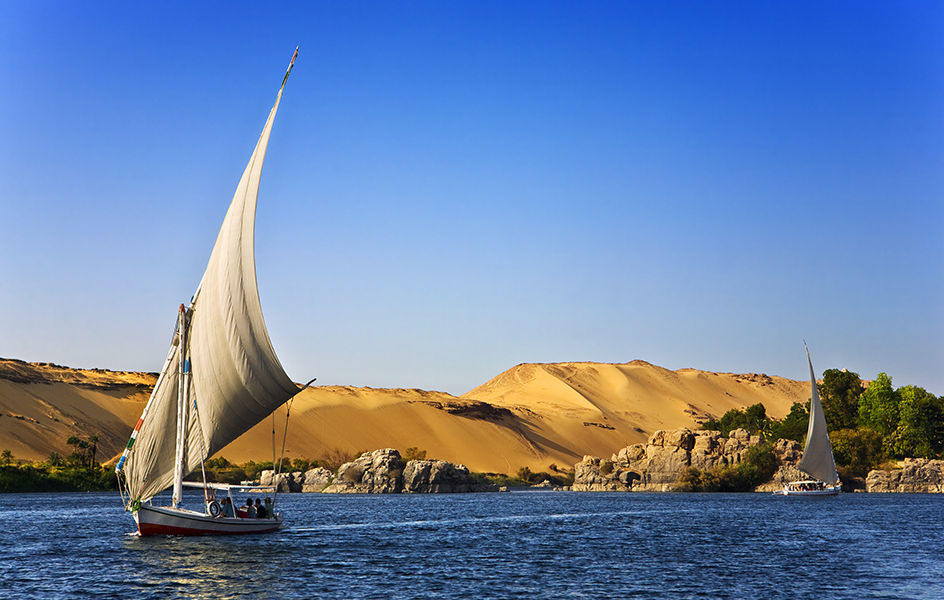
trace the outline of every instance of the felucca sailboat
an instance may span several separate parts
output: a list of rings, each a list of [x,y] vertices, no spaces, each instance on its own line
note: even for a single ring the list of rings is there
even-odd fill
[[[183,535],[273,532],[282,526],[282,516],[271,508],[265,518],[241,517],[232,493],[255,491],[259,488],[206,483],[204,461],[262,420],[302,390],[287,376],[276,355],[265,326],[257,286],[254,255],[254,222],[259,185],[266,149],[282,93],[299,51],[296,47],[273,106],[227,212],[202,280],[188,307],[181,304],[169,353],[147,404],[116,467],[126,509],[134,515],[140,535],[161,534]],[[201,511],[183,507],[184,477],[199,468],[204,472],[203,483],[189,484],[204,490]],[[158,506],[154,497],[170,487],[173,493],[168,506]]]
[[[807,347],[807,353],[811,379],[811,393],[810,414],[806,442],[802,457],[797,468],[814,479],[786,483],[783,489],[774,493],[784,495],[834,495],[840,493],[841,487],[829,437],[824,413],[821,403],[811,359]]]

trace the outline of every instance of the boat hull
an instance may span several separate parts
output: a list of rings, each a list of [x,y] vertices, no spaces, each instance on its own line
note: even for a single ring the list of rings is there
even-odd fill
[[[266,519],[248,519],[217,517],[184,509],[177,509],[169,507],[159,507],[142,504],[133,514],[138,527],[138,532],[141,536],[156,535],[223,535],[267,533],[276,531],[282,527],[282,516]]]
[[[841,487],[837,485],[838,486],[827,486],[821,489],[806,490],[800,489],[795,489],[785,486],[782,490],[778,490],[773,493],[776,495],[793,496],[827,496],[838,495],[841,491]]]

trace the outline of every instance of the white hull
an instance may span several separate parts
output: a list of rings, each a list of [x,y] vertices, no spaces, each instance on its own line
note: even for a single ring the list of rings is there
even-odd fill
[[[282,518],[278,514],[275,518],[259,519],[247,519],[223,517],[214,517],[210,515],[189,510],[166,507],[158,507],[145,504],[141,504],[139,508],[133,513],[140,535],[215,535],[264,533],[276,531],[282,526]]]
[[[838,495],[841,491],[841,486],[824,486],[816,488],[806,489],[790,484],[786,484],[783,489],[773,492],[774,495],[795,496],[823,496]]]

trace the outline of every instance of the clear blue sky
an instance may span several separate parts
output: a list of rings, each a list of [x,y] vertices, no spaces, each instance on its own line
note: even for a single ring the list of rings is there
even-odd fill
[[[294,47],[301,47],[271,138],[258,206],[256,245],[261,299],[273,343],[289,375],[298,381],[378,387],[415,387],[461,394],[520,362],[645,360],[666,367],[807,377],[803,340],[808,341],[817,371],[846,367],[868,380],[885,370],[897,385],[914,384],[944,395],[944,4],[937,2],[372,2],[201,3],[57,2],[2,0],[0,18],[0,356],[83,367],[156,371],[164,359],[177,311],[197,287],[228,203],[263,125]]]

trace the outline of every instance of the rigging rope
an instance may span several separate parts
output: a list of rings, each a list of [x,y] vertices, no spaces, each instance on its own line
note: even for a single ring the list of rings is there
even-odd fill
[[[273,483],[275,487],[273,494],[273,507],[278,493],[278,484],[279,480],[278,475],[281,474],[282,463],[284,459],[288,425],[291,407],[295,397],[310,386],[317,378],[313,378],[295,393],[288,401],[286,405],[286,421],[283,433],[283,437],[281,453],[279,460],[278,472],[274,471]],[[273,411],[273,461],[274,463],[275,425],[275,415]]]
[[[209,501],[209,497],[205,465],[206,459],[206,448],[203,433],[202,425],[200,421],[200,415],[197,407],[196,398],[194,396],[193,408],[196,419],[200,443],[200,448],[201,468],[204,490],[205,501]]]
[[[273,506],[275,506],[275,501],[278,495],[279,483],[282,465],[284,458],[286,438],[291,406],[295,397],[293,396],[286,405],[286,421],[283,433],[283,438],[281,454],[279,461],[278,471],[274,471],[273,483],[275,486],[273,494]],[[274,436],[275,432],[274,425],[273,426],[273,446],[275,441]],[[273,414],[273,424],[274,422],[274,412]]]

